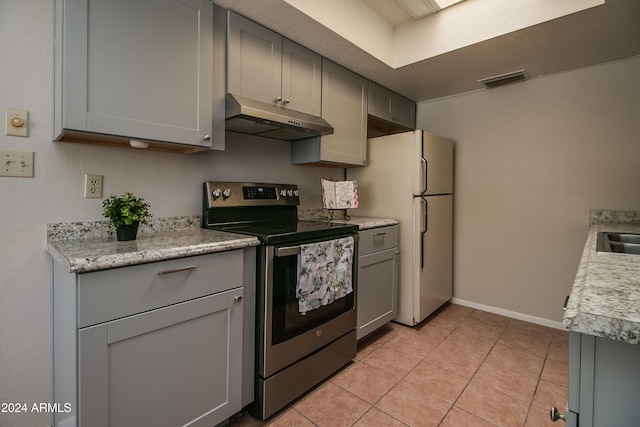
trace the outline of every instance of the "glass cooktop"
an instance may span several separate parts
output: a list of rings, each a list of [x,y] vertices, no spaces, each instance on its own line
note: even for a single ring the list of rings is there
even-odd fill
[[[210,228],[258,237],[261,242],[271,244],[325,238],[332,238],[338,236],[354,233],[358,231],[358,225],[334,223],[319,221],[293,220],[295,221],[264,221],[236,224],[223,224],[207,227]]]

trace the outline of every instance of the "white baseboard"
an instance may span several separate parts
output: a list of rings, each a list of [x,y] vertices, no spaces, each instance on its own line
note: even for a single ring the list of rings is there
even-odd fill
[[[534,316],[524,314],[499,308],[476,303],[456,298],[452,298],[449,302],[456,304],[473,308],[511,318],[560,330],[566,330],[566,328],[559,322]]]

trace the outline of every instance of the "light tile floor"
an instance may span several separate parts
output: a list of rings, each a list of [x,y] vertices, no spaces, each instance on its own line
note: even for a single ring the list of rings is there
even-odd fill
[[[566,406],[568,381],[568,332],[545,327],[454,304],[448,304],[420,325],[412,328],[391,322],[360,342],[355,361],[264,423],[245,415],[233,422],[233,427],[250,427],[267,425],[271,427],[314,426],[328,427],[351,426],[432,426],[451,427],[502,426],[509,427],[557,426],[563,422],[552,423],[549,417],[549,408],[556,405],[563,413]]]

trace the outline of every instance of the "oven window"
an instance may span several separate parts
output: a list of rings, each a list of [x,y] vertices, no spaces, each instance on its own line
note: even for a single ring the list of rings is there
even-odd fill
[[[344,297],[336,300],[329,304],[307,312],[304,316],[299,313],[298,301],[296,297],[298,255],[281,257],[274,257],[273,264],[273,269],[272,346],[319,326],[329,320],[354,308],[354,291]]]

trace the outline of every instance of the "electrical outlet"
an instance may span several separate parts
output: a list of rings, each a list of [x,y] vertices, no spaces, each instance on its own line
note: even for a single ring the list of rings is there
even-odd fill
[[[95,175],[85,174],[84,191],[84,198],[102,198],[103,176],[101,175]]]

